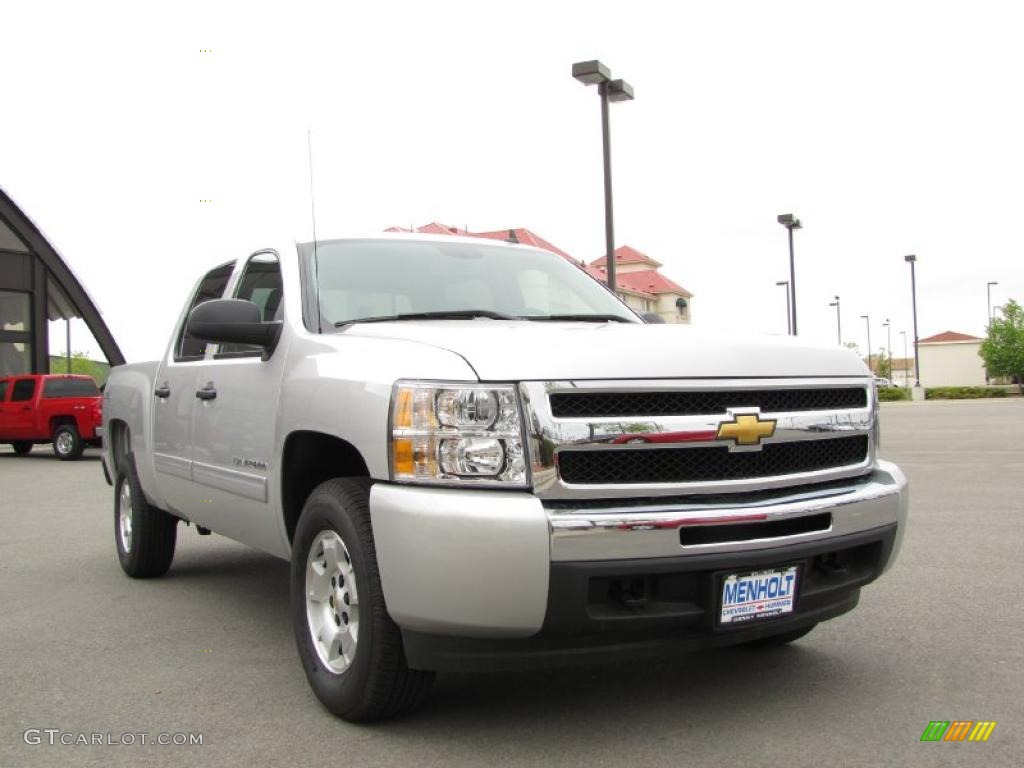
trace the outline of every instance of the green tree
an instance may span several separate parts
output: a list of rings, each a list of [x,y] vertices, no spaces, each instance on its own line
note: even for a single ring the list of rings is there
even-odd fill
[[[892,377],[892,361],[886,352],[885,348],[881,348],[875,357],[875,364],[877,375],[891,381]]]
[[[1024,395],[1024,308],[1011,298],[1002,308],[1002,318],[993,318],[988,327],[987,336],[981,345],[979,353],[991,375],[1000,376],[1015,377],[1020,391]]]
[[[73,352],[71,360],[71,369],[70,373],[90,376],[101,384],[107,379],[107,372],[102,365],[89,359],[85,352]],[[67,374],[67,358],[52,356],[50,360],[50,372],[54,374]]]

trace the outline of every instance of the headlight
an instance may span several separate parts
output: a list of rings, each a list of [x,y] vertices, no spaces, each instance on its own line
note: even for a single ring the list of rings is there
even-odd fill
[[[399,381],[393,391],[389,429],[391,436],[391,474],[394,481],[449,484],[464,484],[525,487],[527,480],[520,415],[513,385],[446,383],[427,383]]]

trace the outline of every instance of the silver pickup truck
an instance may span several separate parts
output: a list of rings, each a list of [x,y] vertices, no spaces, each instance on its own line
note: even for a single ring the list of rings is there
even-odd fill
[[[704,336],[684,326],[646,324],[597,281],[559,255],[523,246],[469,238],[395,235],[283,244],[246,252],[206,273],[188,298],[162,360],[115,368],[104,392],[104,469],[114,488],[114,536],[121,565],[131,577],[161,576],[171,567],[179,521],[223,535],[291,561],[291,617],[301,661],[315,694],[331,712],[361,722],[411,710],[423,700],[437,670],[510,668],[603,660],[730,644],[771,645],[789,642],[856,606],[862,589],[892,565],[904,533],[908,498],[905,478],[896,466],[878,459],[878,404],[869,371],[850,350],[809,346],[791,338]]]

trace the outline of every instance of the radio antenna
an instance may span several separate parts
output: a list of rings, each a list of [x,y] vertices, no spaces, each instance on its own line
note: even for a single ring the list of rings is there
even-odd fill
[[[313,169],[311,139],[311,130],[307,129],[307,143],[308,157],[309,175],[312,228],[314,244],[314,251],[315,253],[317,240],[316,229],[315,200],[314,188]]]
[[[307,129],[307,143],[309,172],[310,194],[311,211],[313,242],[313,274],[316,291],[318,320],[317,318],[318,331],[322,334],[322,314],[320,311],[320,302],[318,272],[317,245],[315,202],[313,171],[312,151],[311,140],[311,129]]]

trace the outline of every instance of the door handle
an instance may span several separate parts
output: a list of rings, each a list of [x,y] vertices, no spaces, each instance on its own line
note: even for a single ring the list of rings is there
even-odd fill
[[[196,391],[195,396],[201,400],[214,400],[217,396],[217,392],[212,382],[210,382],[204,387]]]
[[[165,399],[169,397],[171,393],[171,390],[168,383],[166,382],[154,389],[154,395],[158,398]]]

